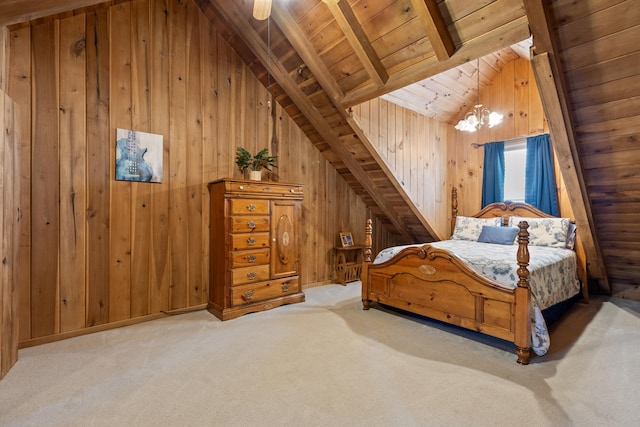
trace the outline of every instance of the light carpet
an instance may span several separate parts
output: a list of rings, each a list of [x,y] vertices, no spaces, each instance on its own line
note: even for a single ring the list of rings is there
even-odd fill
[[[442,426],[640,426],[640,302],[594,297],[589,305],[577,304],[551,330],[551,351],[544,357],[535,357],[529,366],[518,366],[512,345],[439,323],[378,308],[362,311],[359,281],[346,286],[330,285],[305,290],[308,301],[222,322],[204,310],[21,350],[18,363],[0,383],[0,426]]]

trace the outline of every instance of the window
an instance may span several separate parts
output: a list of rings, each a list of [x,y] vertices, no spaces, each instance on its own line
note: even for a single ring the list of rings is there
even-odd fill
[[[504,193],[504,200],[523,202],[525,201],[525,180],[526,158],[526,141],[522,140],[505,146],[504,154],[505,166]]]

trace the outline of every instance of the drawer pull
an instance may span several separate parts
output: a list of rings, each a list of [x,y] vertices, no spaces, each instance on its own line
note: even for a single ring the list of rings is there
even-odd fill
[[[247,256],[247,261],[250,263],[254,263],[256,260],[256,256],[254,255],[251,255]]]
[[[250,245],[255,245],[256,243],[256,239],[252,237],[251,237],[247,239],[247,244]]]
[[[256,222],[252,221],[248,221],[247,224],[248,227],[252,229],[254,229],[256,226]]]
[[[246,207],[248,211],[252,212],[256,210],[256,205],[254,204],[248,204]]]
[[[249,301],[253,298],[254,292],[255,291],[251,290],[246,292],[242,295],[242,297],[245,301]]]
[[[282,291],[284,292],[288,291],[290,287],[290,283],[288,282],[284,283],[283,283],[281,287]]]
[[[253,280],[257,277],[257,273],[255,272],[251,272],[247,273],[247,279],[249,280]]]
[[[240,185],[239,188],[240,190],[244,190],[244,186],[242,185]]]

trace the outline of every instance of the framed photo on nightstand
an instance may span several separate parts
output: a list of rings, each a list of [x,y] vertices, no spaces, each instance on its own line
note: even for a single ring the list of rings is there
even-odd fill
[[[351,232],[342,232],[338,234],[340,234],[341,244],[342,242],[342,247],[349,247],[354,246],[353,240]]]

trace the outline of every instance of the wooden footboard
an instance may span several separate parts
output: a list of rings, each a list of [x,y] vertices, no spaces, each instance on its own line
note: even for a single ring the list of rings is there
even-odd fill
[[[517,261],[519,266],[517,273],[519,278],[516,289],[507,289],[475,272],[449,251],[433,247],[429,244],[405,249],[385,263],[373,264],[371,259],[372,233],[372,221],[367,219],[365,239],[364,259],[362,271],[362,298],[364,310],[370,308],[373,303],[377,302],[509,341],[515,344],[518,363],[527,364],[529,360],[531,341],[529,273],[527,267],[529,262],[528,239],[528,224],[524,221],[519,224]]]

